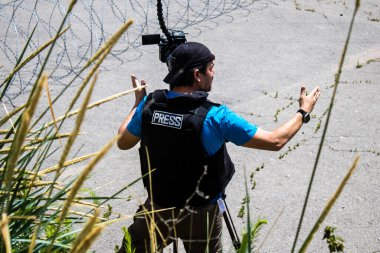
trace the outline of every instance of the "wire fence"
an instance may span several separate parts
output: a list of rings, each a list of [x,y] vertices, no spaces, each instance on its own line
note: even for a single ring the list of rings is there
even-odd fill
[[[156,11],[156,1],[150,0],[106,0],[102,1],[88,0],[79,0],[65,25],[70,28],[57,42],[48,66],[51,85],[65,85],[66,78],[71,77],[77,73],[84,64],[97,50],[116,29],[123,22],[132,17],[135,21],[133,26],[123,37],[111,53],[108,61],[113,63],[103,65],[104,70],[108,70],[120,64],[137,60],[142,55],[141,44],[141,34],[161,33]],[[0,80],[4,80],[14,67],[34,28],[36,29],[27,48],[26,55],[30,54],[55,35],[59,25],[68,7],[68,0],[13,0],[0,2]],[[171,29],[183,30],[230,13],[236,10],[243,9],[252,5],[259,0],[208,0],[204,1],[178,0],[162,0],[164,16],[167,27]],[[3,100],[10,102],[21,94],[27,92],[35,79],[44,58],[43,52],[24,67],[13,77],[12,85],[8,87]],[[265,5],[271,1],[259,1]]]

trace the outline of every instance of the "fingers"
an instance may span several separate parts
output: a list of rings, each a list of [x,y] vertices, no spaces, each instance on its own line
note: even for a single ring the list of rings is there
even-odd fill
[[[317,101],[319,97],[321,92],[319,87],[315,87],[312,91],[309,96],[312,97],[314,103],[317,102]]]
[[[301,85],[300,96],[306,95],[306,87],[302,86]]]
[[[139,86],[138,81],[136,78],[136,76],[132,74],[131,76],[132,86],[135,88]]]
[[[312,91],[310,95],[314,96],[317,95],[319,96],[320,92],[320,88],[319,87],[315,87]]]
[[[134,74],[131,75],[131,79],[132,83],[134,89],[135,88],[146,85],[146,81],[145,80],[141,80],[141,85],[138,80]]]

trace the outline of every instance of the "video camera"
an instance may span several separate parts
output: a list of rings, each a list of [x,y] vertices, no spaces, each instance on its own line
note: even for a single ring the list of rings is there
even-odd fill
[[[183,31],[175,30],[168,30],[168,36],[165,37],[158,34],[142,35],[142,45],[147,45],[158,44],[159,48],[159,58],[161,62],[166,63],[167,61],[168,56],[173,52],[176,47],[186,42],[185,34]]]

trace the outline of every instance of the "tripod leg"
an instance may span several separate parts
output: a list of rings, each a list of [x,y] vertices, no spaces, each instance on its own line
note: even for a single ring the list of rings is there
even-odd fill
[[[227,206],[225,200],[224,200],[221,198],[217,200],[220,211],[222,212],[226,225],[233,243],[233,245],[236,250],[240,248],[241,247],[241,243],[238,236],[234,225]]]

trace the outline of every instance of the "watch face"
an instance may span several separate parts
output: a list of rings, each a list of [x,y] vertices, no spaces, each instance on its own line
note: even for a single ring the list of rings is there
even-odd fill
[[[310,120],[310,114],[309,113],[305,113],[307,114],[303,115],[303,121],[304,123],[308,123]]]

